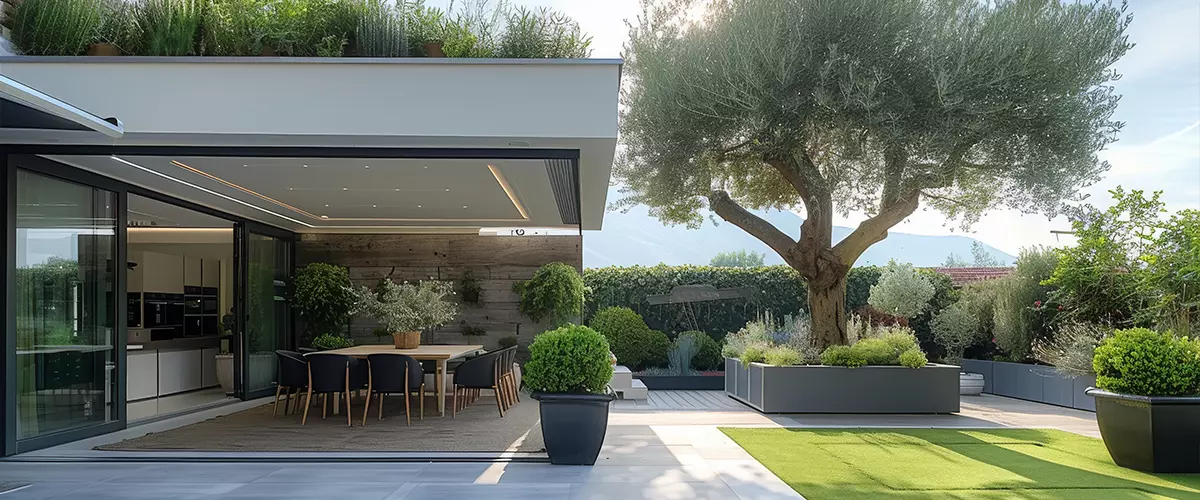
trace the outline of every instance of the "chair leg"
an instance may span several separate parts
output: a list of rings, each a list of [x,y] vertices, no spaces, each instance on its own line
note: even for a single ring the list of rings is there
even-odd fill
[[[423,383],[420,387],[419,398],[419,405],[420,419],[423,420],[424,411],[425,391],[425,387]]]
[[[378,420],[382,421],[383,409],[383,404],[385,397],[386,394],[381,393],[379,396]]]
[[[277,413],[280,396],[282,390],[282,386],[277,385],[277,389],[275,395],[274,403],[273,408],[272,415],[273,419]]]
[[[293,391],[291,387],[287,387],[286,391],[284,393],[285,397],[284,406],[284,416],[288,415],[291,405],[291,396]]]
[[[366,426],[365,425],[369,411],[370,402],[373,390],[373,381],[369,375],[366,401],[365,401],[363,414],[362,425]],[[382,395],[380,395],[381,401],[382,404]]]
[[[350,371],[349,366],[347,366],[345,376],[346,383],[345,381],[344,393],[346,401],[347,423],[348,427],[352,427],[351,397],[350,384]]]
[[[302,426],[305,425],[310,407],[311,407],[311,400],[312,398],[311,385],[306,394],[304,409],[302,420]],[[299,397],[297,399],[299,402]]]
[[[452,400],[452,418],[455,418],[458,407],[458,394],[459,390],[456,384],[453,389],[454,394]]]
[[[497,401],[497,406],[501,417],[505,416],[504,415],[504,409],[503,404],[499,396],[499,392],[498,387],[494,386],[491,388],[498,394]]]
[[[326,393],[321,395],[322,399],[323,410],[322,419],[326,419],[328,412],[328,405],[329,395],[330,394]]]
[[[406,425],[411,426],[410,407],[410,394],[407,387],[404,392],[404,400],[406,421]]]

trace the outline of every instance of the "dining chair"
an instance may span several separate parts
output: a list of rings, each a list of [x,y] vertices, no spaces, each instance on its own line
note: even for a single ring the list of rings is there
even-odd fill
[[[406,421],[411,426],[410,405],[410,398],[413,391],[418,392],[420,417],[423,421],[424,407],[424,373],[420,362],[409,356],[401,354],[372,354],[367,356],[367,363],[369,367],[366,402],[364,406],[363,425],[365,425],[372,396],[379,395],[378,419],[382,420],[384,399],[387,394],[403,393]]]
[[[480,389],[491,389],[496,393],[497,407],[502,418],[504,414],[504,405],[499,386],[500,377],[498,371],[498,364],[500,360],[500,352],[496,351],[485,354],[464,362],[455,369],[453,380],[454,388],[452,419],[461,405],[465,406],[468,398],[477,397]]]
[[[307,373],[307,362],[303,355],[297,352],[286,350],[276,350],[277,366],[277,388],[272,416],[276,416],[280,399],[281,393],[285,395],[284,414],[287,415],[291,409],[292,393],[296,392],[297,409],[301,399],[300,395],[307,387],[308,380]]]
[[[352,426],[350,392],[352,388],[352,365],[358,365],[355,359],[349,356],[334,354],[315,353],[305,356],[308,363],[308,388],[305,401],[305,408],[302,420],[302,426],[306,423],[313,393],[323,395],[322,412],[323,419],[328,415],[328,395],[341,393],[345,398],[345,406],[348,426]]]
[[[505,402],[507,408],[520,402],[519,395],[519,388],[517,385],[515,375],[513,368],[516,360],[517,346],[513,346],[500,350],[500,361],[497,368],[499,376],[500,386],[506,395]]]

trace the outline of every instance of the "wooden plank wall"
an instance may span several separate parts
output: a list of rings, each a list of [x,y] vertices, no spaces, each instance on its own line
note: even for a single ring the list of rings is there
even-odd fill
[[[529,279],[540,266],[552,262],[563,262],[582,270],[582,241],[580,236],[519,236],[339,234],[304,234],[297,244],[296,253],[299,268],[313,262],[325,262],[346,267],[355,286],[374,286],[381,278],[389,276],[395,281],[433,279],[453,281],[457,292],[463,273],[470,269],[479,281],[482,289],[480,305],[460,304],[460,312],[456,322],[424,335],[422,341],[426,343],[481,343],[490,349],[497,347],[500,337],[517,336],[520,345],[525,346],[546,326],[533,323],[518,312],[518,296],[512,290],[513,282]],[[377,338],[372,332],[378,325],[372,318],[361,316],[352,319],[350,334],[358,344],[389,343],[391,337]],[[487,336],[468,338],[461,334],[461,323],[464,319],[468,324],[487,330]]]

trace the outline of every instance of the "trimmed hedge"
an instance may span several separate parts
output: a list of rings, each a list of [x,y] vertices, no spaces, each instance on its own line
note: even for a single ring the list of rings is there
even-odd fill
[[[609,357],[609,346],[604,337],[588,327],[576,325],[568,325],[539,335],[529,347],[530,359],[524,366],[524,385],[533,391],[557,393],[603,393],[613,374],[613,369]]]
[[[1200,396],[1200,342],[1192,342],[1185,338],[1177,338],[1170,332],[1157,332],[1143,328],[1133,328],[1116,332],[1095,349],[1093,364],[1097,377],[1097,387],[1111,392],[1143,396]]]
[[[700,371],[719,370],[723,370],[723,357],[721,353],[721,345],[705,332],[697,331],[692,331],[682,332],[677,338],[692,337],[699,349],[692,359],[692,367]]]
[[[641,315],[650,328],[667,332],[682,332],[692,330],[708,332],[718,342],[729,332],[734,332],[768,311],[777,319],[807,309],[807,289],[804,281],[793,268],[781,265],[750,268],[657,265],[652,267],[639,266],[586,269],[583,281],[590,291],[585,306],[585,317],[589,318],[602,309],[616,306],[629,308]],[[674,286],[708,284],[720,289],[746,287],[756,290],[752,298],[700,302],[687,305],[651,305],[645,300],[649,296],[670,293]],[[866,305],[870,286],[878,280],[879,270],[873,266],[853,268],[847,279],[847,311],[855,311]],[[690,320],[694,312],[695,324]]]
[[[667,361],[667,353],[670,342],[666,335],[659,331],[652,331],[637,313],[626,307],[612,307],[600,311],[588,322],[588,326],[603,335],[607,340],[611,350],[619,363],[635,371],[651,366],[664,366]]]

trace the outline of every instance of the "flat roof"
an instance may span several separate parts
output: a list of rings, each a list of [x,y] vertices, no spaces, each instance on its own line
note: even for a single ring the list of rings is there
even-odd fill
[[[120,121],[114,118],[102,118],[69,104],[13,79],[0,75],[0,128],[66,130],[88,130],[95,131],[114,139],[120,138],[125,134]]]

